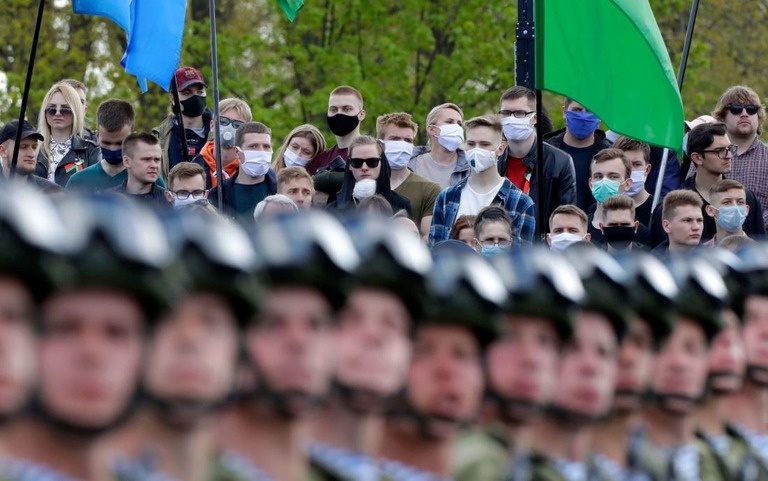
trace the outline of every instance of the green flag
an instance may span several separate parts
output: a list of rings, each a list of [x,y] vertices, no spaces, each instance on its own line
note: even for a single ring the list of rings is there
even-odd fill
[[[670,59],[648,0],[536,0],[536,87],[572,98],[599,117],[614,132],[680,152],[682,143],[684,115],[681,98]]]
[[[304,0],[277,0],[280,7],[284,12],[289,20],[289,21],[293,22],[295,18],[299,11],[304,5]]]

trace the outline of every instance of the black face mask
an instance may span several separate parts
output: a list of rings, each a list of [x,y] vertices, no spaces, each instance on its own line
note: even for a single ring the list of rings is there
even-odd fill
[[[206,97],[197,95],[191,97],[181,101],[180,102],[182,109],[182,113],[184,116],[192,118],[201,116],[205,110],[206,104]]]
[[[624,250],[630,247],[634,239],[635,233],[635,226],[611,226],[609,227],[603,226],[603,234],[607,243],[613,248],[617,250]]]
[[[327,123],[332,133],[337,136],[342,137],[347,135],[357,128],[360,122],[357,115],[352,116],[338,113],[332,116],[327,116]]]

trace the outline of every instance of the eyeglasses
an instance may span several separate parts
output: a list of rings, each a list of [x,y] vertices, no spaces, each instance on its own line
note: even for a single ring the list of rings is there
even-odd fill
[[[738,148],[736,145],[730,145],[727,147],[723,147],[715,149],[709,150],[702,150],[701,153],[715,153],[721,159],[726,159],[730,156],[735,156],[737,152]]]
[[[231,124],[235,129],[237,129],[241,126],[242,126],[244,122],[243,121],[235,120],[230,119],[226,117],[221,117],[220,120],[220,125],[223,126],[227,126]]]
[[[179,190],[177,191],[171,191],[175,197],[179,199],[184,200],[188,199],[191,195],[193,199],[199,200],[203,198],[207,190],[196,190],[192,191],[184,190]]]
[[[491,248],[497,245],[500,247],[508,247],[512,245],[512,240],[500,239],[487,239],[489,240],[479,241],[479,243],[484,247]]]
[[[349,161],[350,166],[357,169],[362,168],[364,163],[370,168],[376,168],[379,164],[382,158],[369,158],[365,159],[357,158],[350,158]]]
[[[524,118],[529,116],[535,113],[534,111],[514,110],[515,111],[505,110],[500,110],[499,115],[504,118],[512,116],[516,118]]]
[[[745,109],[749,116],[757,114],[760,106],[756,105],[729,104],[727,107],[730,113],[734,115],[740,115]]]
[[[53,116],[59,113],[63,116],[69,116],[73,115],[73,111],[70,107],[66,106],[57,107],[52,106],[45,109],[45,113],[48,115]]]

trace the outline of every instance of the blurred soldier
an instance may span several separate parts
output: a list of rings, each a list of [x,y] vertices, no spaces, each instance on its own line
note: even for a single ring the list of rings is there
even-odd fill
[[[577,480],[586,478],[589,429],[595,422],[608,414],[612,406],[618,368],[619,347],[627,329],[628,310],[626,275],[617,262],[605,253],[591,246],[575,246],[567,251],[567,256],[581,277],[586,294],[581,303],[581,310],[575,318],[573,336],[563,348],[553,400],[546,413],[530,428],[531,453],[514,459],[510,480]]]
[[[37,355],[39,380],[33,413],[9,425],[6,439],[10,460],[0,475],[13,480],[64,479],[96,479],[91,464],[95,444],[101,436],[126,419],[137,393],[145,337],[155,319],[164,309],[173,286],[163,274],[171,255],[161,224],[149,212],[121,198],[109,196],[87,202],[63,198],[57,202],[68,229],[68,236],[56,240],[64,244],[70,238],[73,242],[66,284],[51,294],[42,305],[38,329],[39,335]]]
[[[336,338],[337,365],[334,380],[334,391],[322,414],[317,416],[313,426],[313,443],[309,451],[314,467],[322,475],[350,480],[365,479],[365,472],[376,472],[375,461],[368,456],[380,439],[381,417],[395,395],[402,390],[411,356],[414,322],[421,317],[426,288],[426,278],[432,263],[429,252],[417,236],[392,223],[369,218],[355,218],[346,224],[361,257],[360,267],[355,272],[355,286],[339,316],[339,326]]]
[[[480,411],[484,385],[483,356],[487,346],[497,338],[501,327],[500,308],[506,297],[505,289],[497,274],[480,258],[474,255],[458,255],[438,254],[434,260],[434,266],[429,278],[427,303],[422,321],[416,327],[414,350],[405,390],[386,422],[379,454],[381,459],[382,479],[393,480],[418,479],[442,479],[450,477],[454,443],[460,428],[476,419]]]
[[[672,332],[657,356],[652,378],[652,392],[655,400],[644,408],[642,429],[631,446],[628,459],[638,463],[638,467],[654,479],[726,480],[714,452],[707,444],[696,440],[695,410],[705,394],[708,372],[708,358],[712,342],[722,328],[721,312],[727,298],[726,287],[716,270],[702,259],[677,257],[669,259],[669,267],[678,284],[680,291],[676,299],[677,318]]]
[[[29,188],[6,188],[0,190],[0,380],[0,437],[0,459],[6,450],[4,445],[7,427],[11,426],[27,405],[37,378],[35,358],[35,324],[39,304],[48,296],[55,286],[57,270],[57,253],[61,251],[61,239],[65,237],[66,230],[52,204]],[[30,210],[35,212],[36,217],[27,215]],[[0,478],[3,470],[0,462]],[[46,222],[38,222],[42,218]]]
[[[628,300],[635,315],[630,321],[626,338],[623,340],[619,354],[618,375],[612,412],[610,416],[594,427],[591,437],[592,467],[601,479],[618,481],[638,476],[637,466],[631,465],[627,455],[635,432],[641,420],[640,415],[647,393],[651,386],[651,377],[656,354],[671,332],[674,320],[673,303],[678,290],[674,279],[666,266],[653,256],[640,252],[622,254],[617,259],[627,274],[630,287]]]
[[[259,313],[248,325],[244,336],[247,364],[255,378],[252,386],[239,402],[223,413],[219,428],[219,440],[224,450],[217,479],[236,480],[271,479],[289,481],[300,481],[307,473],[308,464],[305,452],[308,415],[317,412],[317,407],[329,394],[334,365],[333,331],[336,311],[344,305],[349,273],[357,267],[358,257],[351,240],[339,223],[323,212],[271,217],[259,224],[253,239],[258,252],[263,259],[270,287]]]
[[[172,311],[160,320],[152,335],[143,380],[143,393],[147,402],[126,427],[108,438],[100,451],[106,469],[113,472],[115,478],[122,481],[151,479],[155,476],[186,481],[207,480],[215,462],[215,424],[219,409],[234,390],[239,348],[239,327],[248,323],[255,312],[261,291],[252,271],[256,260],[250,240],[240,228],[223,218],[188,214],[173,217],[166,223],[182,276],[176,280],[186,291],[174,301]]]

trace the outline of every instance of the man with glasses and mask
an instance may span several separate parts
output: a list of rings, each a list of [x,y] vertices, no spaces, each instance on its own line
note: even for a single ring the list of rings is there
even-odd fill
[[[500,157],[497,165],[499,173],[508,179],[536,202],[539,198],[538,190],[540,183],[536,177],[536,165],[538,158],[536,143],[536,96],[534,91],[522,86],[515,86],[504,92],[500,100],[500,112],[502,127],[508,145]],[[559,205],[576,204],[576,183],[574,166],[570,155],[544,142],[542,170],[544,177],[542,185],[541,204],[536,206],[542,212],[547,220]],[[537,226],[537,233],[546,232],[548,225]]]
[[[735,179],[731,174],[737,163],[735,156],[738,147],[732,143],[727,125],[722,123],[704,123],[693,128],[688,135],[688,152],[692,162],[697,168],[695,174],[684,181],[680,188],[696,192],[702,201],[703,229],[701,238],[706,240],[714,238],[717,232],[716,219],[706,214],[711,201],[711,189],[718,182],[724,179],[726,175],[730,178]],[[764,225],[761,206],[755,193],[747,187],[745,191],[745,199],[748,209],[743,225],[744,233],[751,237],[762,237],[766,233]],[[662,231],[661,211],[657,209],[653,217],[654,238],[663,239],[667,237]]]
[[[238,151],[235,144],[236,130],[245,123],[253,121],[251,110],[247,103],[238,98],[227,98],[219,102],[222,166],[222,173],[224,181],[237,174],[239,165]],[[206,188],[210,189],[218,185],[215,144],[212,138],[202,146],[198,155],[190,160],[200,165],[205,171]],[[215,118],[210,121],[210,131],[215,132]]]
[[[463,215],[477,215],[481,209],[490,205],[498,205],[506,210],[512,222],[513,236],[513,246],[533,242],[536,221],[534,204],[530,197],[517,187],[508,179],[501,176],[496,168],[498,157],[503,151],[502,126],[497,116],[484,116],[471,119],[466,122],[467,133],[466,156],[470,166],[470,175],[456,184],[442,191],[436,201],[429,236],[430,245],[449,239],[452,226],[457,218]]]
[[[169,187],[165,192],[166,199],[172,204],[175,209],[179,209],[189,205],[208,205],[208,195],[209,191],[205,189],[204,173],[203,168],[196,164],[191,162],[181,162],[172,169],[169,175]]]

